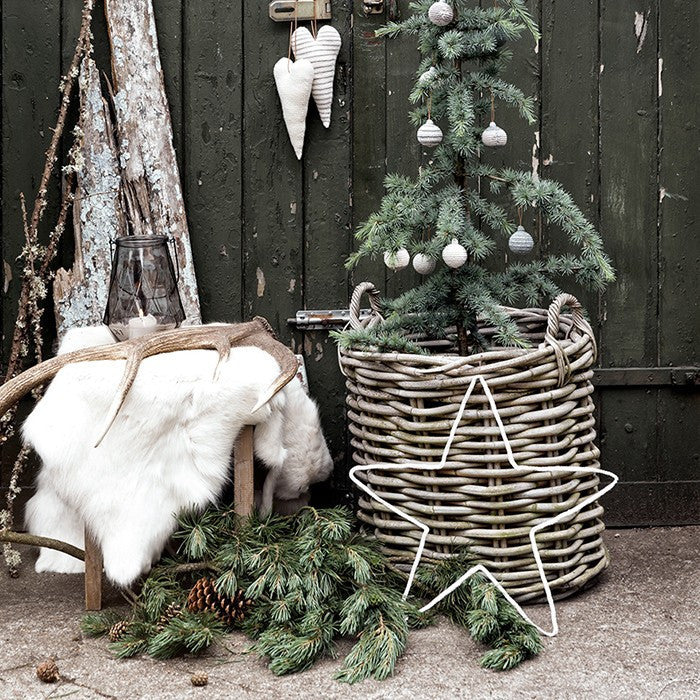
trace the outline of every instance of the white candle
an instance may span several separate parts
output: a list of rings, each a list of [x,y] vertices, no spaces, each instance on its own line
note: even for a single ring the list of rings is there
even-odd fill
[[[149,314],[148,315],[131,318],[128,322],[128,335],[129,339],[141,337],[149,334],[157,329],[157,320],[153,315]]]

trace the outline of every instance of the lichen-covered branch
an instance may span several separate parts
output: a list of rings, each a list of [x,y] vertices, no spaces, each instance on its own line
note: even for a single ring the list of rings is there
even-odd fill
[[[201,323],[200,307],[182,191],[173,143],[171,118],[165,91],[152,4],[151,0],[124,2],[120,0],[104,0],[111,45],[115,108],[120,161],[127,209],[133,213],[129,218],[146,229],[137,233],[171,236],[175,239],[180,277],[179,290],[186,316],[186,324]]]
[[[73,166],[77,179],[77,188],[73,211],[73,224],[75,244],[75,258],[71,270],[58,269],[53,287],[57,332],[59,340],[70,327],[100,324],[107,304],[111,265],[110,240],[126,233],[120,201],[121,180],[111,121],[101,90],[99,71],[92,57],[86,55],[82,62],[79,80],[80,94],[79,141],[76,146]]]

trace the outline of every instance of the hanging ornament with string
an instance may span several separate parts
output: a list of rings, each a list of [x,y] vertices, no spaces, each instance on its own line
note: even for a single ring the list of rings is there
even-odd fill
[[[464,265],[467,260],[468,256],[466,249],[458,242],[456,238],[453,238],[450,244],[445,247],[442,252],[442,256],[443,260],[447,266],[453,269],[456,269]]]
[[[279,59],[275,65],[273,71],[276,86],[282,107],[283,115],[288,134],[296,155],[299,161],[302,157],[306,125],[306,117],[314,80],[314,67],[310,60],[302,58],[295,61],[291,61],[292,31],[292,24],[290,24],[290,35],[288,53],[287,57]],[[296,20],[293,21],[294,29],[296,29]]]
[[[527,254],[533,249],[534,245],[533,237],[524,228],[522,224],[522,209],[518,207],[519,224],[515,232],[510,237],[508,243],[509,249],[516,254]]]
[[[483,132],[481,136],[482,143],[487,146],[496,147],[505,146],[507,142],[507,133],[495,123],[495,104],[493,92],[491,92],[491,120],[489,125]]]
[[[410,260],[410,256],[406,248],[402,247],[396,251],[386,251],[383,256],[384,262],[389,269],[394,270],[402,269],[408,266]]]
[[[413,267],[416,272],[422,275],[426,275],[432,273],[436,265],[435,259],[423,253],[417,253],[413,259]]]
[[[452,7],[446,2],[439,0],[431,5],[428,11],[428,17],[430,21],[437,26],[446,26],[452,22],[454,15]]]
[[[316,32],[316,23],[313,19],[311,32],[305,27],[300,27],[294,30],[291,41],[292,49],[297,60],[304,59],[312,62],[314,69],[312,95],[324,127],[328,128],[331,120],[331,110],[333,99],[333,84],[336,61],[341,45],[341,37],[338,31],[330,25],[324,25]]]
[[[432,98],[430,96],[428,103],[428,116],[427,121],[417,130],[417,139],[420,144],[427,147],[434,147],[440,144],[443,139],[443,133],[439,126],[436,125],[431,118],[431,102]]]
[[[442,142],[443,136],[442,130],[429,117],[426,122],[418,129],[417,134],[418,142],[422,145],[428,147],[434,147],[438,145]]]

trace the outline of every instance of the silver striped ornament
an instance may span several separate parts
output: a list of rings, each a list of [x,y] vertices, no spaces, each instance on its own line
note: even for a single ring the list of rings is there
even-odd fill
[[[417,130],[417,138],[419,143],[427,147],[434,147],[441,143],[443,136],[442,130],[430,118]]]
[[[515,232],[510,237],[508,242],[509,248],[513,253],[520,254],[527,254],[534,248],[534,240],[530,233],[527,232],[522,225],[519,225]]]

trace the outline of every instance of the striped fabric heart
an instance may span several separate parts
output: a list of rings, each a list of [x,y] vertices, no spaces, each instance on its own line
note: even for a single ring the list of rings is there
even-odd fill
[[[337,30],[329,25],[324,25],[318,31],[315,39],[306,27],[298,27],[292,34],[292,49],[296,59],[307,59],[314,65],[314,76],[312,94],[324,127],[328,128],[331,120],[331,109],[333,97],[333,83],[336,61],[341,45],[341,37]]]

